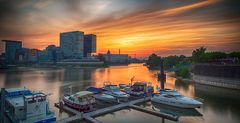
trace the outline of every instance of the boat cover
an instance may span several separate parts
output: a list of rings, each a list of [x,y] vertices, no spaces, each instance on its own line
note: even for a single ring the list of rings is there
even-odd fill
[[[100,93],[106,91],[108,91],[102,88],[90,87],[86,89],[86,90],[91,92],[95,94]]]

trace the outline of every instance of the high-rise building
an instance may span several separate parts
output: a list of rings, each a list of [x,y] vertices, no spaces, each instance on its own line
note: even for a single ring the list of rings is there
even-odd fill
[[[72,32],[68,32],[60,33],[60,48],[63,53],[65,59],[66,58],[81,58],[83,57],[84,49],[84,32],[78,31],[74,31]]]
[[[96,35],[92,34],[87,34],[89,35],[84,35],[84,57],[87,57],[89,55],[87,54],[96,53]]]
[[[7,40],[3,40],[1,41],[5,43],[5,58],[7,61],[7,62],[11,63],[15,63],[19,61],[19,57],[20,51],[22,48],[22,42],[20,41]]]
[[[5,42],[1,41],[0,44],[0,55],[3,53],[5,53]]]

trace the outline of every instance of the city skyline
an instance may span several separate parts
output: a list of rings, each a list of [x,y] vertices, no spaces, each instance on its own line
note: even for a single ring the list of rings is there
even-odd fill
[[[205,45],[209,51],[239,51],[240,39],[240,10],[238,7],[240,3],[236,0],[229,1],[225,0],[197,0],[183,1],[171,0],[167,1],[149,0],[148,1],[142,0],[106,0],[96,1],[98,0],[78,1],[73,0],[69,1],[62,0],[58,1],[54,0],[50,1],[8,1],[0,0],[0,17],[4,19],[0,19],[0,40],[8,39],[11,40],[19,40],[23,41],[23,47],[43,49],[51,44],[59,46],[59,36],[60,32],[65,32],[79,30],[83,30],[88,34],[96,34],[98,38],[97,49],[97,53],[106,53],[107,50],[111,50],[113,53],[117,53],[120,48],[122,52],[134,56],[136,53],[138,57],[147,56],[152,53],[165,56],[168,55],[190,55],[192,50]]]

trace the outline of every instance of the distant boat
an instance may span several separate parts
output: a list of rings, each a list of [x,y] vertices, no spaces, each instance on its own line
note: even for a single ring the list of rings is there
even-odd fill
[[[152,87],[150,82],[135,82],[132,86],[128,87],[127,87],[124,89],[127,94],[130,94],[130,96],[139,97],[141,97],[151,95],[153,94],[154,90],[153,85]]]
[[[14,123],[52,123],[56,121],[56,117],[53,112],[52,113],[49,109],[49,105],[47,99],[47,95],[41,92],[33,92],[26,88],[11,88],[5,90],[5,112],[7,120]]]
[[[154,102],[168,105],[182,108],[200,108],[200,107],[203,103],[194,99],[184,96],[179,93],[175,90],[172,90],[168,89],[166,90],[159,90],[159,94],[155,94],[151,99],[152,102]]]
[[[94,97],[92,92],[86,91],[81,91],[75,94],[69,95],[64,95],[63,100],[64,104],[72,108],[76,109],[81,112],[85,112],[92,111],[94,107],[93,107],[96,102],[95,98]]]

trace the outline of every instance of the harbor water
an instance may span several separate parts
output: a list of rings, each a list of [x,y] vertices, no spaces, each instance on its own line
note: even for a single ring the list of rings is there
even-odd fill
[[[48,97],[51,109],[53,110],[59,119],[65,118],[69,116],[67,113],[61,112],[56,108],[54,107],[54,103],[58,102],[63,95],[67,93],[75,93],[84,90],[90,86],[102,87],[105,82],[110,82],[117,85],[121,83],[128,84],[133,77],[135,81],[145,81],[152,82],[153,88],[160,87],[160,84],[157,80],[157,74],[159,71],[149,69],[141,64],[132,64],[124,66],[113,66],[106,68],[81,68],[75,67],[53,68],[23,68],[3,70],[0,71],[0,87],[10,88],[17,87],[26,87],[32,90],[41,91],[51,95]],[[183,95],[195,98],[196,97],[204,99],[204,105],[200,108],[195,110],[181,109],[163,105],[156,104],[149,102],[142,104],[138,104],[142,107],[178,116],[180,117],[178,122],[183,123],[240,123],[240,91],[221,88],[197,84],[192,82],[186,82],[177,80],[171,75],[174,73],[167,73],[165,88],[176,89]],[[121,123],[125,122],[132,123],[143,123],[148,122],[155,123],[159,123],[163,122],[168,123],[173,123],[175,122],[166,119],[154,116],[132,109],[124,109],[97,117],[95,118],[98,120],[108,123]]]

